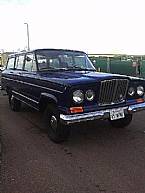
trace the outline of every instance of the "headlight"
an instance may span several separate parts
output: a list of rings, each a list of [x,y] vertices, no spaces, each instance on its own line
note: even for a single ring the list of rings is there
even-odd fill
[[[82,91],[81,90],[77,90],[73,92],[73,98],[74,102],[78,103],[82,103],[84,99],[84,95]]]
[[[140,97],[141,96],[144,94],[144,87],[142,86],[138,86],[137,89],[137,93]]]
[[[95,95],[93,90],[87,90],[85,96],[88,101],[92,101],[94,99]]]
[[[131,86],[128,90],[128,95],[133,96],[135,93],[135,89],[132,87]]]

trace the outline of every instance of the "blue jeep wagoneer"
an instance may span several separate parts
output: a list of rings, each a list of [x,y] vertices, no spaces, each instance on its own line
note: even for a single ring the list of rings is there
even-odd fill
[[[109,123],[114,127],[120,127],[122,128],[126,126],[131,122],[133,113],[145,109],[144,93],[145,89],[145,80],[121,75],[116,75],[104,73],[98,73],[84,52],[79,51],[56,49],[38,49],[33,51],[11,55],[8,60],[6,68],[2,73],[2,88],[6,90],[9,98],[9,102],[10,106],[13,111],[20,111],[21,103],[25,103],[37,110],[45,112],[48,134],[51,140],[58,143],[63,141],[68,138],[70,131],[69,124],[98,119],[108,119]]]

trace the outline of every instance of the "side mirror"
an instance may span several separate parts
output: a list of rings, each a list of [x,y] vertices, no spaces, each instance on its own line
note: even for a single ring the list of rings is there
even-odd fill
[[[27,62],[30,62],[32,59],[31,58],[27,56],[26,59]]]

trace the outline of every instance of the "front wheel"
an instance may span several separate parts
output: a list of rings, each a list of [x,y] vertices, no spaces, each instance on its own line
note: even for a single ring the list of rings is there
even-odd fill
[[[49,104],[45,112],[45,122],[47,126],[48,132],[48,136],[52,141],[56,143],[60,143],[67,140],[70,134],[70,129],[66,126],[64,125],[60,122],[59,113],[56,106],[51,104]]]
[[[117,120],[111,120],[109,119],[110,124],[114,127],[117,128],[122,128],[126,127],[131,123],[132,119],[132,114],[129,114],[125,115],[125,117]]]
[[[21,107],[21,101],[20,101],[17,99],[11,94],[9,96],[9,104],[12,111],[20,111]]]

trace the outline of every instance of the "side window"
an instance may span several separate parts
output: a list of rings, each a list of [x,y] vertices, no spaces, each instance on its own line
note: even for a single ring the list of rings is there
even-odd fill
[[[25,60],[25,65],[24,70],[27,71],[31,72],[32,71],[36,71],[37,70],[36,65],[35,58],[33,54],[27,54]]]
[[[20,55],[16,57],[16,63],[15,68],[19,70],[22,70],[23,69],[24,59],[24,55]]]
[[[15,59],[13,56],[13,58],[9,58],[8,61],[7,65],[7,69],[14,69],[14,65]]]

